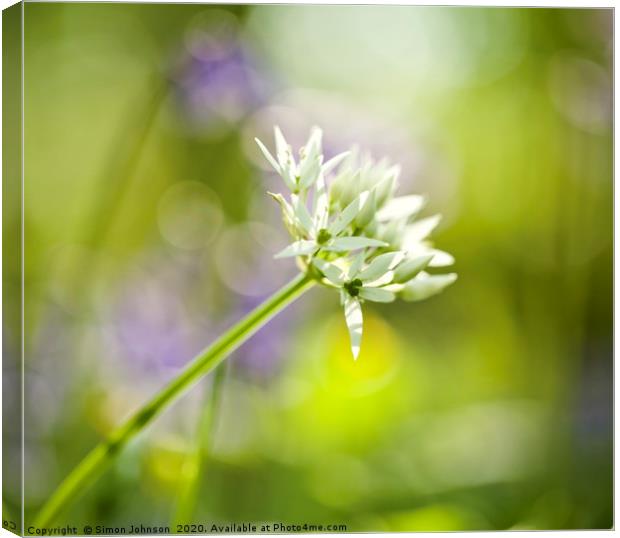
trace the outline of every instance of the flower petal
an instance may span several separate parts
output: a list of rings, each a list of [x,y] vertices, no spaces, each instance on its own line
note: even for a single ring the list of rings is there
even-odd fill
[[[376,214],[376,195],[374,189],[370,191],[369,195],[366,200],[359,212],[356,216],[354,220],[355,226],[361,229],[365,228],[372,221]]]
[[[323,132],[319,127],[315,126],[311,128],[310,134],[308,140],[303,149],[303,152],[306,157],[317,156],[321,154],[322,146],[322,140]]]
[[[275,255],[274,258],[282,258],[289,257],[306,255],[311,253],[315,251],[318,247],[314,241],[304,240],[300,240],[293,243]]]
[[[386,285],[382,286],[382,290],[383,289],[393,292],[397,294],[404,288],[404,284],[391,283],[391,284]]]
[[[320,173],[315,185],[313,221],[314,219],[314,229],[319,230],[325,228],[327,225],[329,213],[329,198],[323,174]]]
[[[282,217],[286,227],[289,232],[293,237],[297,237],[299,233],[295,220],[296,222],[294,211],[292,207],[281,194],[277,193],[268,192],[269,195],[280,205],[282,213]]]
[[[428,273],[422,272],[416,277],[408,282],[400,293],[401,298],[407,301],[420,301],[439,293],[445,288],[457,280],[457,274],[453,273],[440,275],[429,275]]]
[[[300,166],[299,173],[300,178],[299,181],[299,189],[306,190],[314,184],[318,178],[321,171],[321,161],[322,155],[317,157],[310,157],[304,160]]]
[[[274,126],[274,131],[276,147],[276,155],[280,165],[288,161],[292,158],[291,149],[280,129],[278,126]]]
[[[406,220],[392,220],[378,226],[376,236],[389,243],[393,248],[401,248],[402,239],[406,225]]]
[[[280,174],[289,189],[294,192],[297,190],[296,171],[296,165],[292,154],[292,150],[290,146],[286,141],[280,129],[276,126],[274,128],[276,147],[276,155],[279,166]]]
[[[431,255],[423,255],[418,257],[407,259],[396,268],[394,278],[394,283],[403,283],[408,281],[415,277],[421,271],[430,263],[434,255],[430,254]]]
[[[294,211],[292,207],[286,200],[282,194],[278,193],[273,193],[267,190],[267,194],[273,198],[280,206],[283,212],[287,217],[292,218],[294,217]]]
[[[347,273],[349,279],[354,279],[361,268],[363,264],[364,260],[366,256],[366,253],[362,251],[354,257],[348,269]]]
[[[313,229],[313,223],[312,219],[304,202],[299,196],[292,195],[292,200],[294,212],[297,222],[304,231],[309,235]]]
[[[352,152],[347,151],[337,155],[326,162],[322,167],[322,173],[326,176],[336,167]]]
[[[322,272],[329,281],[338,286],[341,286],[345,280],[345,276],[341,268],[320,258],[315,258],[312,263]]]
[[[394,292],[381,288],[370,288],[362,287],[359,292],[359,296],[367,300],[377,302],[382,302],[386,303],[394,301],[396,296]]]
[[[409,257],[413,258],[426,255],[432,255],[433,257],[428,267],[444,267],[452,265],[455,263],[454,257],[450,254],[446,252],[433,248],[429,242],[423,242],[419,243],[415,243],[408,251]]]
[[[322,130],[317,127],[313,127],[310,134],[308,141],[300,152],[299,177],[299,187],[302,189],[308,189],[316,181],[321,170],[322,158]]]
[[[346,192],[349,186],[353,172],[348,169],[341,170],[330,182],[329,195],[332,203],[340,206],[344,205],[342,199]]]
[[[392,195],[397,185],[398,177],[400,173],[400,168],[398,165],[394,165],[386,171],[383,179],[378,182],[375,188],[377,195],[377,207],[381,207]]]
[[[417,195],[409,195],[390,199],[386,203],[376,214],[377,221],[385,221],[395,219],[409,218],[420,211],[427,200],[423,196]]]
[[[332,223],[329,227],[329,231],[333,236],[337,235],[349,225],[358,214],[364,205],[369,195],[369,191],[364,191],[357,196],[339,215]]]
[[[416,243],[417,243],[423,240],[434,230],[441,220],[441,215],[436,215],[413,222],[405,228],[402,246],[403,250],[414,250]]]
[[[337,203],[340,208],[345,208],[362,192],[366,190],[362,179],[360,170],[350,169],[344,168],[339,174],[331,183],[330,190],[330,196],[332,201]]]
[[[346,298],[344,306],[345,318],[349,332],[352,352],[354,360],[356,360],[359,354],[361,342],[363,326],[363,317],[360,302],[356,299],[350,296]]]
[[[281,172],[280,166],[276,160],[271,154],[263,143],[257,138],[255,138],[255,141],[261,150],[263,154],[268,161],[275,170],[279,173]]]
[[[364,282],[364,287],[383,287],[393,282],[394,275],[394,271],[389,270],[385,273],[375,280]]]
[[[401,252],[398,251],[382,254],[376,257],[369,263],[367,267],[360,272],[357,277],[364,281],[372,281],[377,279],[398,264],[405,255]]]
[[[358,236],[354,236],[350,237],[339,237],[335,239],[327,246],[323,247],[324,250],[333,251],[340,251],[355,250],[360,248],[373,247],[380,247],[387,246],[387,243],[376,239]]]
[[[431,249],[429,253],[434,255],[429,264],[430,267],[445,267],[453,265],[455,262],[455,258],[450,254],[444,251],[436,249]]]

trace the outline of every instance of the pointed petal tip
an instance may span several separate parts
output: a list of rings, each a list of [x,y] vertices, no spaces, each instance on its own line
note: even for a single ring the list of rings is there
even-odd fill
[[[345,319],[349,332],[351,349],[355,360],[356,359],[360,349],[362,339],[363,323],[363,316],[360,301],[355,298],[347,298],[344,305]]]
[[[310,132],[310,137],[321,137],[322,139],[323,131],[319,126],[315,125],[311,127]]]
[[[288,144],[279,126],[274,125],[274,136],[276,144],[276,148],[279,155],[282,152],[286,151]],[[280,155],[277,156],[280,158]]]
[[[272,155],[264,144],[256,137],[255,140],[259,148],[271,166],[275,169],[277,173],[281,173],[281,168],[278,162]]]

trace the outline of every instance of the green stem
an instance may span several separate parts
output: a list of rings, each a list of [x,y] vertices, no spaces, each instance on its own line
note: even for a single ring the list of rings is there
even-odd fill
[[[73,470],[59,486],[40,511],[34,523],[37,527],[48,527],[63,509],[79,494],[96,479],[119,454],[126,444],[177,398],[213,369],[233,351],[248,339],[274,316],[310,288],[313,284],[313,280],[304,274],[300,274],[257,307],[196,356],[178,375],[111,435],[109,439],[96,446]]]
[[[229,363],[219,365],[213,375],[213,380],[200,413],[195,449],[188,457],[184,465],[183,470],[181,489],[173,523],[175,527],[179,524],[186,524],[190,522],[195,508],[205,456],[209,454],[209,449],[213,446],[214,434],[224,381]]]

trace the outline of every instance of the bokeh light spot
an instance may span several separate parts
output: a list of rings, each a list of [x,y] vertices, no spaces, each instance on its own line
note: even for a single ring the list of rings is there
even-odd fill
[[[185,181],[173,185],[165,192],[160,201],[158,211],[158,221],[160,232],[167,242],[180,249],[194,250],[204,248],[215,238],[223,222],[223,214],[218,197],[207,186],[195,181]]]

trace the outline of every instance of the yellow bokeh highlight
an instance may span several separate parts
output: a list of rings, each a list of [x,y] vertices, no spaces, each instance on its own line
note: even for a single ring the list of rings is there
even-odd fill
[[[483,530],[488,528],[488,524],[481,515],[464,509],[458,506],[446,504],[432,504],[407,512],[398,513],[388,518],[389,525],[391,531],[421,532],[424,531],[442,531]]]
[[[303,351],[301,360],[295,364],[294,378],[288,378],[287,387],[296,387],[290,380],[298,378],[305,380],[305,394],[303,398],[286,408],[286,420],[290,420],[289,446],[296,458],[304,459],[304,455],[336,448],[353,454],[379,437],[384,426],[390,422],[385,418],[394,416],[402,406],[404,391],[400,390],[398,374],[402,365],[400,339],[396,332],[381,318],[366,307],[362,350],[357,361],[352,357],[346,324],[341,314],[330,317],[314,331],[315,335]]]
[[[398,336],[386,322],[365,308],[364,330],[360,354],[357,360],[353,360],[350,346],[349,337],[343,317],[338,316],[330,321],[326,337],[328,342],[325,359],[326,374],[329,382],[337,381],[341,388],[346,388],[353,394],[360,394],[376,390],[386,383],[395,373],[399,366],[400,361]]]

